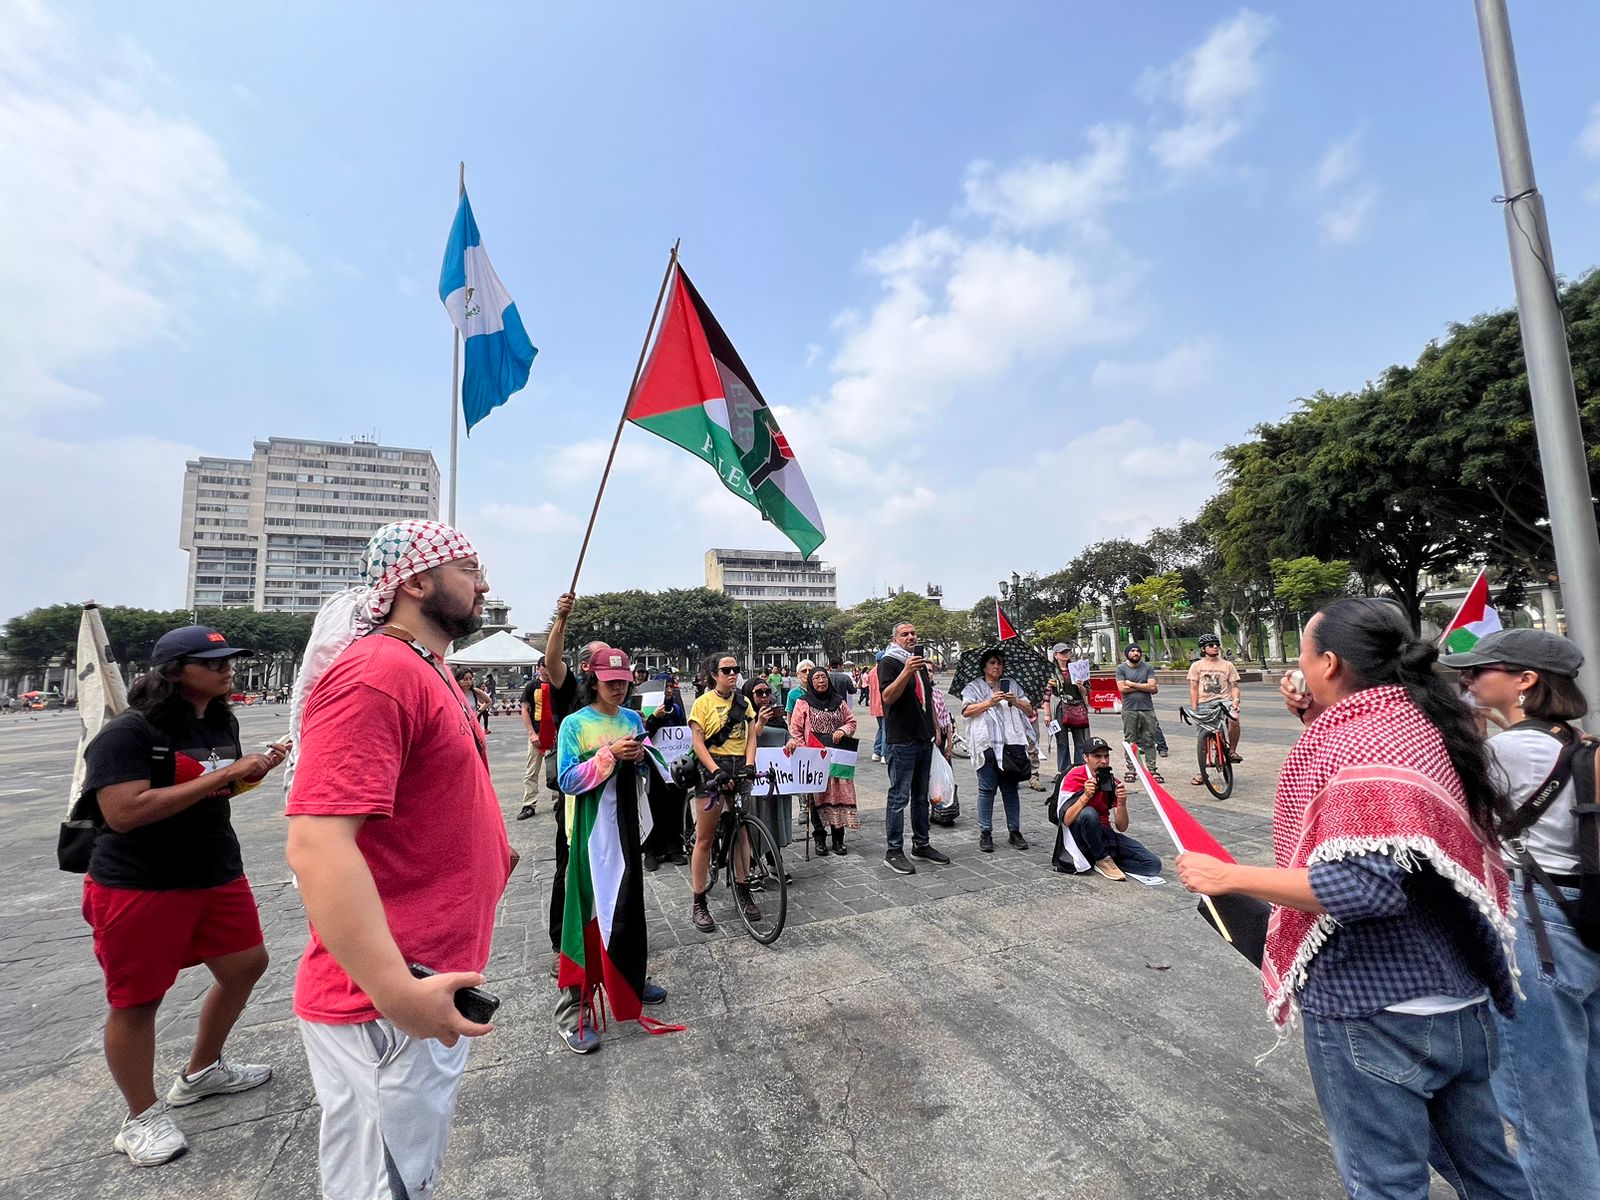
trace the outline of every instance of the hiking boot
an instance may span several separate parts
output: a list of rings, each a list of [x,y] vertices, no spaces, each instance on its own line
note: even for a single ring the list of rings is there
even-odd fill
[[[827,840],[824,834],[819,833],[814,836],[815,850],[815,854],[819,857],[826,857],[830,852]]]
[[[951,861],[948,857],[930,844],[921,846],[914,845],[911,853],[913,857],[921,858],[938,865],[946,865]]]
[[[986,853],[992,853],[994,848],[992,832],[988,830],[980,831],[979,844],[980,851]]]
[[[710,933],[716,930],[715,922],[709,911],[705,892],[693,893],[692,914],[692,920],[696,929],[703,933]]]
[[[844,830],[841,828],[836,828],[832,830],[832,842],[831,849],[833,854],[839,856],[843,856],[847,853],[844,841]]]
[[[192,1077],[180,1073],[167,1094],[167,1103],[173,1107],[186,1106],[213,1095],[229,1094],[246,1091],[264,1084],[272,1077],[271,1066],[251,1064],[231,1064],[220,1058],[217,1062]]]
[[[1112,858],[1107,856],[1093,864],[1093,869],[1104,877],[1114,881],[1126,881],[1126,876]]]
[[[751,922],[759,922],[762,918],[762,913],[747,885],[735,883],[734,888],[735,898],[745,919]]]
[[[128,1117],[113,1140],[114,1151],[125,1153],[134,1166],[154,1166],[168,1162],[186,1152],[188,1144],[184,1135],[173,1121],[167,1103],[159,1102],[136,1117]]]
[[[1029,848],[1029,844],[1019,830],[1015,829],[1010,831],[1008,840],[1011,846],[1020,851],[1025,851]]]
[[[889,850],[885,856],[884,862],[891,870],[901,875],[909,875],[917,873],[915,866],[909,862],[902,850]]]
[[[517,814],[515,819],[520,821],[528,819],[536,815],[536,802],[528,802],[523,805]]]

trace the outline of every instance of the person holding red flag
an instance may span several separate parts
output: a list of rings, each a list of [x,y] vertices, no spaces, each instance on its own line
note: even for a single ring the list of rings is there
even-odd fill
[[[1438,648],[1416,638],[1399,606],[1382,597],[1335,600],[1307,623],[1298,662],[1306,691],[1287,697],[1289,708],[1309,724],[1286,760],[1274,803],[1274,867],[1245,866],[1191,851],[1178,856],[1178,872],[1188,890],[1209,896],[1243,893],[1271,903],[1262,973],[1269,1014],[1282,1025],[1298,1010],[1303,1019],[1308,1064],[1341,1176],[1350,1196],[1426,1198],[1430,1163],[1464,1196],[1529,1197],[1528,1183],[1508,1151],[1490,1080],[1499,1052],[1491,1006],[1508,1016],[1514,1011],[1513,926],[1507,915],[1508,883],[1494,832],[1494,814],[1506,801],[1489,767],[1472,713],[1454,688],[1433,671]]]

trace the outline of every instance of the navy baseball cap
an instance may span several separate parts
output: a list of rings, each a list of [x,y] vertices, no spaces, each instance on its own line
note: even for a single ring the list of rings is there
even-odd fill
[[[151,666],[158,666],[183,658],[221,658],[250,654],[250,650],[230,646],[224,635],[208,627],[194,625],[169,631],[156,641],[151,658]]]

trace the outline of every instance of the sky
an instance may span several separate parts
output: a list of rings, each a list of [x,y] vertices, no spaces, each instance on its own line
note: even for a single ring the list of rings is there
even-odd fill
[[[822,509],[842,603],[935,582],[949,605],[968,606],[1013,572],[1058,570],[1084,545],[1192,516],[1216,487],[1214,452],[1318,390],[1355,389],[1463,320],[1513,302],[1493,137],[1472,5],[1140,3],[919,3],[515,5],[89,5],[0,0],[0,475],[10,504],[0,543],[0,618],[63,600],[177,607],[186,560],[177,546],[184,461],[200,454],[247,457],[254,439],[371,437],[449,457],[451,329],[436,289],[462,159],[483,242],[539,350],[529,385],[461,441],[458,515],[518,624],[538,626],[568,579],[672,243],[778,415]],[[699,586],[709,546],[783,548],[781,536],[685,453],[631,426],[624,433],[579,590]],[[1572,278],[1600,262],[1600,5],[1515,3],[1512,15],[1535,162],[1560,273]]]

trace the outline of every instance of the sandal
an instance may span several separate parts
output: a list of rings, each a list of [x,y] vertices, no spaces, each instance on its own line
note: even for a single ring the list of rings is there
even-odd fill
[[[1196,774],[1190,781],[1191,786],[1205,786],[1205,781],[1202,775]]]

